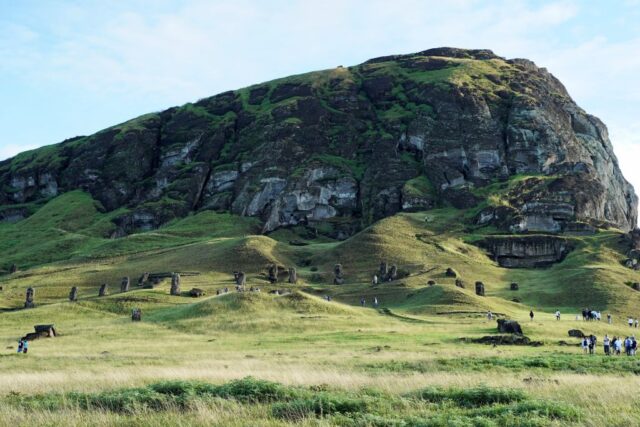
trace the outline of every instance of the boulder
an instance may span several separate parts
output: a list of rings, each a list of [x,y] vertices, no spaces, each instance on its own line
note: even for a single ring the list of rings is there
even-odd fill
[[[201,289],[197,288],[193,288],[189,291],[189,295],[192,297],[200,297],[205,295],[205,292]]]
[[[497,321],[497,328],[500,333],[507,333],[518,334],[523,335],[522,329],[518,322],[513,320],[499,319]]]
[[[585,337],[584,333],[580,330],[576,329],[572,329],[568,331],[568,335],[571,337],[581,338]]]
[[[531,341],[528,337],[518,334],[512,334],[510,335],[498,335],[484,336],[480,338],[469,340],[474,343],[486,344],[495,345],[523,345],[536,347],[544,345],[539,341]]]

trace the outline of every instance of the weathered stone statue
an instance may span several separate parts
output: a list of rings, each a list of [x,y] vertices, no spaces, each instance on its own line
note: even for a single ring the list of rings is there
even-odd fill
[[[245,273],[241,271],[242,272],[238,272],[236,278],[236,285],[244,288],[246,284],[246,275]]]
[[[137,308],[133,308],[135,309],[132,309],[132,321],[141,321],[141,309]]]
[[[173,273],[171,283],[170,294],[175,296],[179,296],[181,292],[180,285],[181,277],[180,279],[180,274],[176,273]]]
[[[276,283],[278,280],[278,269],[276,264],[274,264],[269,266],[268,275],[268,280],[272,283]]]
[[[78,288],[75,285],[73,288],[72,286],[69,296],[69,300],[73,302],[77,301]]]
[[[18,269],[16,264],[15,263],[10,266],[9,271],[10,274],[14,274]]]
[[[149,274],[150,273],[146,272],[142,274],[138,280],[137,286],[143,286],[149,279]]]
[[[128,292],[130,288],[130,278],[127,276],[122,278],[120,290],[122,292]]]
[[[485,296],[485,292],[484,285],[481,281],[477,281],[475,284],[475,291],[476,295],[481,296]]]
[[[635,291],[640,291],[640,284],[639,282],[636,282],[632,283],[632,289],[637,290]]]
[[[433,280],[430,280],[426,283],[430,286],[435,286],[436,284],[437,283]]]
[[[381,280],[385,280],[387,278],[388,272],[388,267],[386,262],[385,261],[381,261],[380,263],[379,270],[379,276]]]
[[[333,283],[337,285],[341,285],[344,283],[344,279],[343,275],[342,266],[341,264],[336,264],[334,268],[334,279]]]
[[[519,287],[518,283],[514,282],[513,281],[510,285],[510,290],[515,291],[516,291],[520,288]]]
[[[455,270],[450,267],[446,269],[445,276],[455,278],[457,277],[457,274]]]
[[[289,267],[289,273],[288,282],[292,284],[296,284],[297,282],[297,272],[295,268],[291,267],[290,269]]]
[[[108,293],[108,286],[105,282],[105,284],[102,284],[100,287],[98,296],[101,297],[103,297],[107,295]]]
[[[463,281],[463,280],[458,278],[458,279],[455,280],[455,286],[461,288],[465,289],[465,285]]]
[[[34,298],[35,291],[32,287],[28,287],[26,291],[26,298],[24,306],[24,308],[33,308],[35,307]]]
[[[397,276],[397,267],[394,263],[394,265],[392,265],[388,272],[387,281],[391,281],[396,280]]]

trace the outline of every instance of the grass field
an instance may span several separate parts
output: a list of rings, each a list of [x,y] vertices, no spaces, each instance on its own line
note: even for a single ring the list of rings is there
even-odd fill
[[[612,357],[582,355],[577,340],[566,333],[575,328],[597,335],[601,343],[605,334],[623,336],[638,332],[625,326],[626,316],[640,317],[640,298],[629,286],[640,274],[620,265],[624,257],[619,232],[605,229],[594,235],[575,237],[576,249],[563,262],[547,269],[513,270],[501,268],[471,242],[488,231],[467,229],[462,220],[469,213],[449,208],[419,213],[404,213],[383,220],[345,241],[309,240],[295,229],[281,230],[269,236],[258,236],[253,220],[208,212],[182,219],[160,229],[115,240],[105,238],[111,223],[94,202],[82,193],[70,193],[52,201],[26,221],[0,225],[2,264],[17,262],[21,271],[0,278],[0,425],[67,426],[102,425],[145,426],[177,425],[438,426],[542,426],[546,425],[627,426],[640,424],[640,408],[636,400],[640,359]],[[471,343],[472,339],[497,334],[495,321],[486,321],[486,310],[521,322],[525,335],[541,346],[496,346]],[[135,286],[142,272],[197,272],[182,277],[182,296],[169,296],[169,278],[150,290]],[[28,356],[16,354],[17,338],[43,323],[55,323],[59,337],[32,341]],[[267,283],[267,265],[296,266],[300,279],[297,285]],[[372,287],[370,280],[381,259],[394,264],[409,276]],[[613,314],[614,323],[575,321],[575,316],[585,306]],[[235,293],[232,271],[247,271],[249,287],[259,287],[261,292]],[[35,289],[36,309],[21,309],[27,286]],[[346,284],[332,285],[334,264],[343,264]],[[453,267],[467,286],[462,290],[443,272]],[[123,276],[132,277],[132,291],[120,294],[118,287]],[[472,288],[476,279],[485,282],[487,297],[476,296]],[[206,291],[204,298],[191,298],[185,293],[194,286]],[[133,307],[142,309],[143,322],[130,322]],[[79,286],[79,301],[68,302],[70,286]],[[96,296],[101,283],[109,283],[109,296]],[[276,289],[292,291],[282,296],[268,293]],[[564,314],[560,322],[552,317],[557,308]],[[290,245],[289,240],[304,240],[307,246]],[[519,291],[508,290],[512,280],[519,283]],[[527,318],[530,308],[537,313],[533,322]],[[225,286],[230,293],[216,295]],[[371,306],[375,296],[381,307]]]

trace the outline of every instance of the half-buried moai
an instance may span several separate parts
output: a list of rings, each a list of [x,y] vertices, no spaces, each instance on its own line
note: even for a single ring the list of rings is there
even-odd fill
[[[297,272],[295,268],[291,267],[290,269],[289,267],[289,273],[288,282],[291,284],[296,284],[297,282]]]
[[[127,276],[122,278],[120,290],[122,292],[128,292],[130,288],[130,278]]]
[[[138,280],[137,285],[140,286],[144,286],[149,279],[149,274],[150,273],[146,272],[142,274]]]
[[[77,301],[78,292],[78,288],[75,286],[71,288],[69,296],[69,301],[73,302]]]
[[[136,308],[132,309],[132,321],[141,321],[141,309],[139,308]]]
[[[32,287],[28,287],[26,291],[26,297],[25,301],[24,308],[33,308],[35,307],[34,298],[35,291]]]
[[[514,282],[513,281],[510,285],[510,290],[515,291],[516,291],[520,288],[519,287],[518,283]]]
[[[476,295],[481,296],[485,296],[485,291],[483,282],[479,281],[478,280],[475,284],[475,291]]]
[[[108,293],[108,286],[105,282],[105,284],[102,284],[100,287],[98,296],[101,297],[103,297],[107,295]]]
[[[269,266],[268,275],[268,280],[272,283],[276,283],[278,280],[278,269],[276,264],[273,264]]]
[[[342,285],[344,282],[343,272],[341,264],[336,264],[334,268],[334,279],[333,283],[337,285]]]
[[[172,276],[171,283],[170,294],[175,296],[179,296],[181,292],[180,285],[181,277],[180,279],[180,274],[177,273],[173,273]]]
[[[384,281],[386,278],[388,274],[388,267],[386,262],[385,261],[381,261],[380,263],[379,270],[379,278]]]
[[[246,275],[244,272],[240,271],[241,272],[237,272],[237,274],[235,276],[236,285],[240,287],[244,288],[246,284]]]
[[[397,276],[397,267],[394,263],[394,265],[392,265],[388,272],[387,281],[391,281],[396,280]]]

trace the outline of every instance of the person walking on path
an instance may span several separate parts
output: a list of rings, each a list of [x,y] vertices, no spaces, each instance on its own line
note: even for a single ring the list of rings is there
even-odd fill
[[[628,319],[628,323],[629,327],[632,327],[633,325],[633,318],[629,317]]]
[[[560,320],[561,314],[559,310],[558,309],[555,313],[556,320],[558,321]]]
[[[374,301],[373,303],[375,308],[377,308],[379,304],[377,297],[374,297]]]
[[[21,338],[19,341],[18,347],[17,349],[17,353],[22,353],[24,346],[24,340]]]
[[[612,317],[610,313],[607,314],[607,318],[608,324],[610,324],[611,326],[612,322]]]
[[[28,351],[28,340],[24,339],[23,340],[23,344],[22,353],[26,355]]]
[[[362,297],[360,301],[362,307],[365,307],[366,301],[364,297]]]
[[[605,355],[610,356],[610,340],[608,336],[609,335],[605,335],[603,342],[604,350]]]
[[[534,317],[534,313],[531,308],[529,315],[530,317],[531,322],[532,320],[533,322]]]

